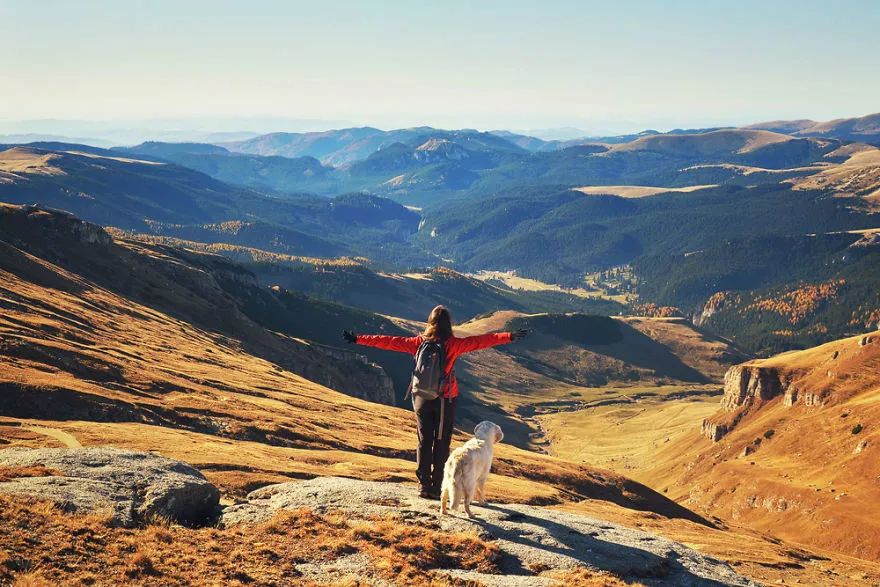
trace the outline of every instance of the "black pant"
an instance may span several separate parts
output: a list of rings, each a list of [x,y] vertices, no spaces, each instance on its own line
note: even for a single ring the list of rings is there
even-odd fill
[[[425,400],[418,397],[413,397],[413,404],[416,417],[418,437],[417,462],[417,477],[423,488],[433,488],[439,490],[442,484],[444,465],[449,455],[451,439],[454,426],[455,407],[457,402],[457,398],[447,399],[440,397],[433,400]],[[441,431],[441,401],[442,403],[442,429]]]

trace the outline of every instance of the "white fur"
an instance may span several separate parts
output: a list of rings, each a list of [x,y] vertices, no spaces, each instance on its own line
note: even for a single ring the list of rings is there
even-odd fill
[[[469,507],[473,499],[479,495],[481,505],[486,506],[485,485],[492,464],[494,444],[503,440],[503,432],[499,426],[489,421],[484,421],[475,426],[474,437],[451,453],[445,465],[441,496],[441,512],[446,515],[449,499],[453,510],[457,510],[460,502],[463,501],[465,511],[470,518],[474,517]]]

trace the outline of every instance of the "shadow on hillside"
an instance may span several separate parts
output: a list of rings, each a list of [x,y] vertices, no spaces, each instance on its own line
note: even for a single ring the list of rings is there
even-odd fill
[[[534,464],[526,464],[510,458],[496,457],[493,462],[493,470],[496,474],[529,480],[554,486],[560,489],[567,494],[566,501],[597,500],[606,501],[631,510],[650,512],[672,519],[683,519],[712,528],[716,527],[710,521],[647,486],[627,478],[619,476],[603,470],[584,468],[573,464],[562,471],[549,471]]]
[[[23,251],[5,242],[0,241],[0,267],[24,280],[34,283],[42,287],[54,289],[75,295],[80,293],[85,289],[83,285],[43,265],[31,258]]]
[[[656,341],[628,324],[621,324],[623,339],[620,343],[604,346],[591,347],[592,350],[634,365],[640,368],[652,370],[658,375],[695,383],[707,383],[712,382],[709,378],[695,369],[687,365],[665,345]]]
[[[679,562],[678,552],[670,552],[666,558],[640,548],[603,540],[599,531],[584,533],[575,528],[544,518],[535,517],[503,506],[488,504],[485,508],[502,513],[504,521],[518,524],[515,528],[509,529],[478,518],[474,521],[496,537],[515,544],[569,558],[589,567],[605,571],[624,578],[666,578],[672,573],[683,584],[705,587],[723,586],[721,582],[695,575]],[[512,556],[506,556],[500,561],[504,573],[523,575],[532,574],[531,570],[524,568],[521,561]],[[663,539],[647,535],[639,539],[647,542]],[[600,526],[599,530],[612,530],[613,526]],[[536,527],[544,531],[529,531],[528,526]],[[548,534],[553,541],[545,540]]]
[[[541,360],[540,353],[547,351],[556,351],[565,345],[573,345],[623,363],[634,368],[651,372],[658,377],[664,377],[690,383],[710,383],[711,379],[702,373],[684,363],[669,347],[656,341],[629,325],[620,323],[620,337],[612,342],[573,342],[557,336],[551,332],[541,332],[521,343],[516,348],[504,349],[529,367],[556,378],[571,379],[565,373],[564,366],[558,367]]]

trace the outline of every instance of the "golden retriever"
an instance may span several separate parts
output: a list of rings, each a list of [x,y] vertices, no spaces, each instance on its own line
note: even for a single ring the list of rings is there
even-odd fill
[[[474,437],[451,453],[445,465],[441,494],[441,513],[446,514],[449,501],[453,510],[457,510],[460,502],[464,501],[464,508],[469,518],[473,517],[470,507],[472,500],[479,495],[481,505],[486,506],[485,485],[492,464],[494,444],[503,440],[502,428],[490,421],[482,421],[475,428]]]

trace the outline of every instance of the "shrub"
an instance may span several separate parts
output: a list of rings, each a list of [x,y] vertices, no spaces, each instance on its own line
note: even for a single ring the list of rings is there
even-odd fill
[[[765,431],[763,435],[765,439],[771,439],[775,434],[775,430],[773,429],[767,429],[769,430]]]
[[[861,425],[860,423],[855,425],[852,429],[852,434],[855,435],[859,434],[863,429],[862,423]]]

